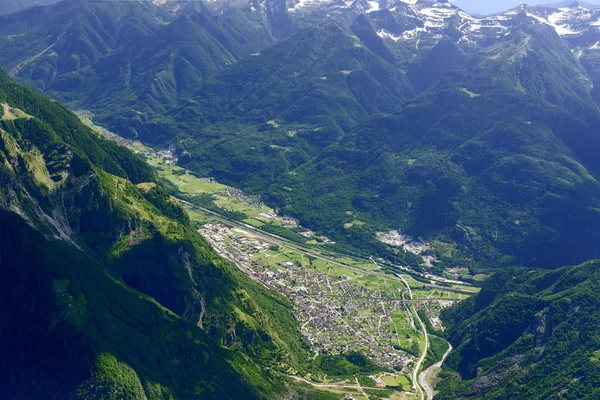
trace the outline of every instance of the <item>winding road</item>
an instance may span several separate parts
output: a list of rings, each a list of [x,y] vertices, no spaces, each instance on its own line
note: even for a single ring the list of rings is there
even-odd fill
[[[430,344],[429,334],[424,323],[420,317],[414,305],[413,293],[409,284],[403,276],[399,274],[391,275],[375,271],[371,271],[341,263],[334,259],[321,254],[317,254],[290,241],[275,235],[267,233],[245,223],[232,220],[213,211],[200,207],[194,205],[184,200],[179,199],[181,203],[188,207],[210,215],[216,220],[245,230],[266,242],[291,249],[305,256],[310,256],[323,261],[365,274],[380,276],[394,280],[401,281],[406,288],[409,294],[409,299],[406,303],[411,303],[409,308],[414,320],[418,325],[425,338],[425,345],[422,353],[416,361],[412,374],[413,390],[417,391],[418,396],[422,400],[432,400],[434,393],[433,389],[426,379],[428,373],[431,373],[435,368],[439,368],[452,349],[451,345],[440,362],[421,372],[422,366],[426,358]],[[291,378],[308,383],[316,387],[356,388],[364,392],[357,381],[358,386],[348,385],[339,385],[316,384],[302,378],[290,376]],[[382,268],[371,256],[369,260],[374,263],[377,267]],[[445,290],[451,290],[464,293],[464,291],[444,287]],[[429,287],[435,287],[438,285],[428,284],[424,284]]]
[[[410,309],[413,316],[417,322],[418,322],[425,337],[425,344],[424,349],[421,355],[417,361],[413,369],[413,375],[412,379],[413,385],[413,390],[417,390],[420,394],[421,400],[425,400],[425,392],[420,383],[418,378],[419,372],[424,361],[427,355],[429,347],[429,336],[427,332],[426,327],[417,312],[414,306],[411,303]],[[408,290],[409,294],[411,300],[413,300],[413,294],[409,284],[401,275],[398,275]]]
[[[450,345],[448,350],[444,355],[441,361],[425,370],[421,372],[422,366],[426,358],[430,344],[430,339],[425,325],[418,313],[413,303],[414,302],[413,293],[409,284],[403,276],[399,274],[392,275],[373,271],[371,271],[341,263],[334,259],[321,254],[317,254],[290,241],[275,235],[264,232],[242,222],[232,220],[213,211],[200,207],[194,205],[182,199],[178,199],[182,203],[188,207],[210,215],[215,219],[221,222],[241,228],[261,239],[267,242],[296,251],[304,256],[310,256],[320,260],[352,270],[360,272],[364,274],[382,276],[388,279],[400,281],[407,289],[409,295],[409,299],[402,302],[411,303],[409,308],[414,320],[418,325],[425,338],[425,345],[423,351],[415,363],[412,374],[413,388],[421,400],[433,400],[434,390],[428,382],[427,375],[440,368],[443,363],[452,349]],[[316,384],[300,377],[292,376],[288,377],[310,384],[315,387],[328,388],[352,388],[359,389],[368,398],[366,394],[358,382],[356,386],[352,385],[329,384]],[[371,257],[368,259],[379,268],[382,267]],[[428,284],[424,285],[431,287],[435,287],[438,285]],[[465,292],[461,290],[453,290],[457,292]],[[446,291],[450,288],[443,287]]]
[[[410,305],[410,310],[413,315],[413,317],[418,323],[421,328],[421,330],[425,337],[425,344],[424,349],[414,366],[412,375],[413,389],[417,391],[420,395],[421,400],[425,400],[425,393],[427,393],[427,398],[433,398],[433,396],[429,397],[429,388],[433,393],[433,389],[427,387],[420,382],[419,377],[419,372],[428,352],[429,346],[429,336],[425,325],[418,314],[413,304]],[[408,290],[410,300],[413,301],[413,294],[409,284],[402,275],[397,275]],[[375,265],[377,265],[376,261],[371,258]]]

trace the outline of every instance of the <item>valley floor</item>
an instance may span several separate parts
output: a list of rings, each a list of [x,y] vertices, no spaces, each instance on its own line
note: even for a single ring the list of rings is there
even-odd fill
[[[315,354],[345,354],[356,351],[362,352],[373,362],[389,371],[372,377],[368,387],[360,384],[358,380],[337,380],[327,376],[290,376],[295,380],[335,393],[361,399],[378,398],[401,399],[432,399],[433,389],[429,382],[437,364],[424,371],[422,367],[428,352],[429,337],[420,315],[425,315],[436,329],[442,329],[439,314],[442,308],[447,307],[476,293],[477,289],[463,283],[413,271],[407,267],[393,266],[398,273],[383,272],[381,262],[368,257],[352,256],[336,253],[332,242],[300,227],[297,221],[280,216],[257,198],[209,179],[198,178],[176,166],[176,158],[168,151],[155,152],[139,143],[122,139],[96,127],[100,133],[127,146],[145,157],[147,161],[158,169],[160,175],[178,188],[186,199],[179,199],[187,210],[192,220],[198,225],[200,234],[206,238],[218,253],[232,262],[254,280],[291,300],[302,332]],[[215,206],[209,209],[189,203],[190,196],[211,195]],[[261,230],[266,223],[288,231],[285,237]],[[313,239],[301,244],[288,238],[299,233],[304,237]],[[228,212],[242,213],[248,217],[242,220],[228,216]]]
[[[360,350],[376,364],[395,372],[372,377],[378,388],[367,388],[384,394],[384,389],[393,389],[392,398],[432,399],[433,388],[419,377],[428,349],[428,339],[424,323],[420,319],[417,309],[425,312],[432,322],[439,324],[439,313],[441,309],[468,297],[467,293],[420,282],[409,275],[392,275],[383,273],[375,260],[367,264],[364,260],[326,251],[315,251],[273,235],[262,232],[254,226],[228,218],[184,202],[193,217],[201,215],[202,226],[198,231],[210,242],[217,252],[234,263],[249,276],[266,287],[283,295],[292,301],[302,332],[316,354],[343,354]],[[293,377],[331,392],[349,394],[366,393],[360,385],[345,381],[337,382],[325,376]]]

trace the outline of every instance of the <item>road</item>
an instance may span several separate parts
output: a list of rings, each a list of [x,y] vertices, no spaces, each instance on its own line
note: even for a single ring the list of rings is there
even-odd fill
[[[363,389],[359,382],[357,377],[355,377],[356,382],[359,389],[362,393],[364,397],[368,400],[369,400],[369,396],[367,394]]]
[[[433,389],[426,380],[427,373],[431,371],[434,366],[439,368],[449,353],[451,349],[446,353],[441,361],[420,374],[420,371],[426,358],[430,344],[429,334],[413,303],[414,301],[412,289],[409,284],[403,276],[399,274],[392,275],[368,270],[342,263],[332,258],[319,254],[313,252],[291,241],[269,233],[260,230],[248,224],[230,219],[210,210],[198,207],[186,201],[179,199],[185,206],[209,215],[219,222],[240,228],[268,243],[293,250],[304,256],[309,256],[316,259],[354,271],[364,274],[378,276],[394,280],[400,281],[408,290],[410,307],[409,307],[414,319],[418,324],[425,338],[425,344],[424,349],[414,366],[412,374],[413,390],[416,390],[421,400],[433,400]],[[345,385],[338,385],[316,384],[302,378],[290,376],[291,378],[308,383],[316,387],[356,388],[364,392],[357,380],[357,386]],[[422,284],[426,286],[463,293],[473,294],[473,292],[430,284]],[[372,257],[368,260],[379,268],[381,268]],[[340,258],[349,256],[340,254]]]
[[[283,376],[285,376],[296,381],[305,383],[317,388],[321,388],[326,389],[326,388],[339,389],[352,389],[359,390],[368,398],[367,394],[364,391],[362,387],[359,383],[357,378],[355,378],[356,382],[356,385],[347,384],[342,382],[335,384],[326,384],[316,383],[304,378],[297,376],[284,374],[277,372],[275,372]],[[374,388],[368,388],[371,390],[376,390],[383,391],[387,389],[383,388]]]
[[[187,207],[192,209],[209,215],[216,220],[222,223],[240,228],[268,243],[290,249],[304,256],[309,256],[313,258],[357,272],[364,274],[378,276],[399,281],[405,279],[400,279],[398,274],[392,275],[380,272],[372,271],[342,263],[333,258],[316,253],[290,240],[260,230],[248,224],[238,221],[233,220],[218,213],[195,205],[179,198],[178,200]],[[418,282],[419,284],[434,289],[438,289],[458,293],[471,295],[476,294],[476,292],[437,285]],[[382,268],[374,262],[373,258],[363,260],[367,262],[372,262],[380,268]],[[351,256],[341,254],[337,254],[340,257],[350,258]],[[330,251],[329,253],[335,254]]]
[[[420,393],[422,400],[426,399],[425,398],[425,394],[424,390],[418,382],[418,378],[419,372],[424,361],[427,355],[429,347],[429,336],[426,327],[417,312],[413,305],[411,305],[411,309],[423,332],[425,337],[425,345],[424,350],[414,367],[413,372],[413,382],[417,387]]]
[[[425,392],[419,383],[418,376],[422,365],[427,355],[428,350],[429,346],[429,336],[425,325],[418,314],[413,303],[410,308],[414,318],[418,322],[425,337],[425,344],[424,349],[421,355],[417,361],[413,369],[413,375],[412,379],[413,383],[413,389],[418,391],[422,400],[426,399],[425,398]],[[409,284],[401,275],[399,277],[407,288],[409,293],[410,299],[413,300],[413,294]]]
[[[425,325],[421,319],[418,313],[413,304],[411,304],[410,309],[414,319],[417,321],[421,328],[421,330],[425,337],[425,344],[424,349],[422,353],[415,364],[413,371],[412,378],[413,386],[413,390],[417,390],[420,394],[421,400],[425,400],[425,392],[426,388],[419,382],[419,372],[424,361],[427,355],[429,347],[429,336]],[[413,296],[412,290],[407,282],[402,275],[397,275],[403,283],[407,289],[409,293],[409,297],[412,302]],[[373,260],[376,266],[378,264]]]
[[[355,378],[356,382],[356,385],[346,384],[347,383],[329,384],[324,384],[316,383],[301,377],[275,372],[283,376],[285,376],[296,381],[305,383],[310,385],[316,388],[320,388],[325,390],[330,389],[349,389],[360,390],[365,397],[369,400],[369,397],[360,384],[357,378]],[[385,392],[388,389],[377,387],[370,387],[369,390],[373,390]],[[411,395],[411,392],[400,392],[404,394]]]

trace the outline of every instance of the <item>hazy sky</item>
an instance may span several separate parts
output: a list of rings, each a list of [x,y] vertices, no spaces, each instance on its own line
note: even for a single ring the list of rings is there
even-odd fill
[[[531,5],[555,3],[560,2],[557,0],[528,0],[530,1],[522,0],[450,0],[464,10],[470,13],[490,14],[492,13],[505,11],[524,3]],[[592,3],[597,3],[593,1],[589,1]]]

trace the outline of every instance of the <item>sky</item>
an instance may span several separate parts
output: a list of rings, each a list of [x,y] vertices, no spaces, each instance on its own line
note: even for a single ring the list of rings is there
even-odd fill
[[[478,0],[450,0],[457,6],[470,13],[488,14],[505,11],[524,3],[531,5],[557,3],[560,1],[554,0]],[[590,1],[592,3],[596,3],[598,2]],[[571,1],[575,3],[575,0]]]

